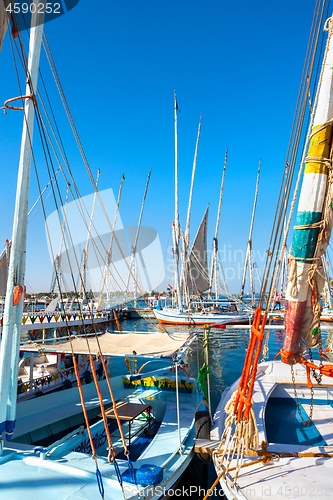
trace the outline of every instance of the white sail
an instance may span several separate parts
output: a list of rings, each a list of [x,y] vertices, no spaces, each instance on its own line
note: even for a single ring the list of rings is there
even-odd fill
[[[0,255],[0,296],[5,296],[7,287],[8,271],[8,266],[9,262],[11,245],[11,241],[6,240],[6,244],[4,249]]]
[[[0,52],[1,52],[3,40],[5,36],[8,26],[10,17],[10,13],[6,10],[11,2],[9,1],[11,0],[3,0],[1,1],[0,2]]]
[[[192,247],[189,256],[188,266],[189,272],[188,279],[188,283],[190,294],[202,293],[209,288],[209,279],[207,257],[207,231],[208,213],[209,205],[208,205],[200,225]]]

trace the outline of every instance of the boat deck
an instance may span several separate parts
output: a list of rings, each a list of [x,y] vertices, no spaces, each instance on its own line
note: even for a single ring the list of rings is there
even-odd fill
[[[264,500],[268,498],[295,499],[316,499],[333,496],[333,381],[327,377],[323,377],[321,386],[314,384],[314,399],[312,425],[307,427],[300,420],[293,430],[289,424],[288,415],[291,407],[287,405],[283,408],[284,400],[294,404],[292,411],[298,414],[294,399],[294,393],[289,366],[277,361],[260,364],[254,390],[253,400],[259,435],[259,442],[268,441],[268,452],[280,454],[267,464],[255,464],[241,470],[237,480],[237,487],[232,486],[235,472],[228,473],[227,479],[220,481],[228,499]],[[302,411],[303,418],[308,420],[310,411],[310,391],[306,383],[306,370],[301,366],[296,366],[294,370],[298,396]],[[212,437],[220,436],[223,428],[225,404],[238,385],[234,384],[226,393],[218,408],[220,418],[219,425],[215,427]],[[266,428],[266,411],[271,400],[276,404],[275,410],[276,424]],[[332,455],[327,457],[299,456],[298,454],[312,455],[316,453]],[[244,462],[255,461],[259,457],[245,457]],[[233,467],[237,464],[234,459],[229,467]],[[293,432],[297,440],[289,439]],[[219,464],[215,461],[216,468],[221,471]],[[282,456],[286,453],[296,456]],[[283,416],[283,411],[287,411],[287,416]],[[270,438],[276,437],[276,443]]]
[[[39,488],[43,498],[70,500],[94,499],[100,497],[96,476],[96,465],[89,452],[74,451],[82,440],[82,434],[73,434],[72,439],[67,437],[49,448],[49,455],[44,460],[39,452],[33,453],[34,446],[26,443],[6,442],[4,452],[0,459],[1,469],[0,490],[6,498],[32,500],[37,500]],[[133,389],[124,388],[121,376],[113,380],[114,393],[116,400],[126,400],[132,403],[147,403],[152,405],[154,416],[161,421],[158,432],[149,439],[146,446],[138,445],[142,448],[139,456],[133,452],[132,457],[133,467],[138,468],[144,464],[151,464],[163,467],[164,473],[163,480],[159,485],[158,491],[171,487],[178,479],[189,463],[193,455],[194,433],[194,411],[198,403],[196,392],[181,395],[180,404],[180,427],[182,454],[178,453],[179,445],[179,435],[177,422],[176,395],[174,391],[164,391],[155,387],[144,389],[137,387]],[[34,401],[21,402],[18,406],[18,417],[16,431],[18,439],[22,432],[40,432],[39,426],[45,424],[45,415],[50,415],[51,405],[55,408],[55,421],[58,425],[60,415],[67,418],[78,412],[79,400],[75,395],[78,390],[70,389],[60,393],[41,397]],[[98,466],[102,476],[105,493],[104,500],[124,500],[114,465],[108,462],[104,444],[104,450],[98,449]],[[99,413],[99,404],[94,385],[84,386],[86,407]],[[136,486],[124,481],[125,498],[139,498]],[[117,462],[121,474],[128,469],[128,461],[118,457]],[[113,444],[120,456],[123,450],[120,438],[113,438]],[[91,428],[94,437],[97,433],[103,421],[97,421]],[[109,399],[104,380],[101,387],[105,404]],[[157,500],[162,495],[154,492],[149,494],[149,498]],[[36,405],[40,403],[40,412],[36,410]],[[132,451],[135,446],[135,440],[132,445]]]

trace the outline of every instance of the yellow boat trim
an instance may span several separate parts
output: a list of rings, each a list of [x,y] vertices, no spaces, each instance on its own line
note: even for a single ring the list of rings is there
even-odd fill
[[[323,129],[321,125],[313,127],[312,133],[314,133],[310,141],[308,153],[308,159],[306,164],[304,173],[311,173],[328,174],[328,168],[324,160],[321,164],[320,160],[321,158],[325,159],[329,158],[331,144],[332,138],[332,125],[328,124]],[[310,161],[315,158],[319,160],[314,161]],[[314,132],[319,129],[317,133]]]

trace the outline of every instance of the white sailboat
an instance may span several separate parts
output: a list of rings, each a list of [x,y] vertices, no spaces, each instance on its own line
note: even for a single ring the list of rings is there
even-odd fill
[[[193,189],[201,125],[201,117],[199,124],[193,167],[185,233],[183,237],[182,260],[181,272],[179,277],[180,231],[178,208],[178,140],[177,113],[178,107],[175,93],[174,107],[175,117],[175,221],[173,229],[174,281],[175,307],[160,307],[153,310],[155,316],[159,323],[193,326],[197,325],[234,324],[248,322],[250,315],[242,312],[224,311],[215,307],[214,302],[208,300],[209,305],[203,299],[203,293],[211,289],[210,274],[208,268],[207,253],[207,229],[209,204],[206,209],[191,248],[189,244],[190,215],[191,211]],[[212,272],[215,276],[215,283],[217,283],[217,248],[213,257]],[[220,212],[223,189],[223,175],[219,206]],[[218,223],[217,222],[216,235],[218,231]]]
[[[240,312],[223,312],[219,309],[215,308],[215,302],[208,301],[207,306],[202,298],[203,292],[209,289],[209,275],[207,257],[207,234],[208,212],[209,207],[207,207],[192,246],[189,253],[187,265],[187,279],[185,285],[191,291],[189,295],[191,299],[187,307],[179,308],[164,307],[159,309],[154,309],[155,316],[160,323],[167,323],[191,326],[197,325],[232,324],[237,324],[249,321],[249,314]],[[177,299],[179,295],[176,288],[176,293]]]

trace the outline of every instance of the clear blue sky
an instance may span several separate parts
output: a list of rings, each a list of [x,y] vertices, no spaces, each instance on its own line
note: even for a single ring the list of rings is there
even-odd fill
[[[117,193],[123,171],[126,177],[120,208],[123,225],[133,225],[137,223],[147,176],[151,164],[153,169],[142,223],[158,230],[164,253],[171,244],[170,229],[174,214],[174,140],[173,93],[176,88],[179,107],[179,197],[181,226],[185,226],[191,174],[199,118],[202,111],[202,130],[199,147],[191,223],[191,236],[193,240],[206,206],[210,202],[208,242],[210,247],[213,238],[225,150],[229,151],[219,237],[220,249],[231,250],[231,263],[227,252],[225,266],[231,279],[235,269],[236,278],[229,281],[231,291],[239,292],[238,267],[242,264],[239,252],[237,262],[233,262],[234,251],[246,249],[259,158],[262,157],[262,170],[253,239],[258,265],[267,248],[283,169],[315,2],[308,0],[269,2],[261,0],[250,2],[242,0],[234,3],[221,1],[150,0],[113,2],[81,0],[74,9],[57,20],[47,24],[45,28],[66,96],[93,174],[101,169],[100,188],[111,188]],[[0,201],[2,242],[11,236],[23,113],[11,111],[0,116],[2,185]],[[27,281],[34,291],[49,290],[52,271],[47,249],[43,217],[40,211],[29,225],[27,271]],[[41,68],[55,101],[66,149],[82,195],[90,194],[92,189],[77,151],[43,56]],[[0,84],[0,103],[19,94],[7,35],[1,55],[2,73]],[[30,206],[38,196],[35,177],[32,173]],[[42,184],[47,182],[41,155],[37,156]]]

